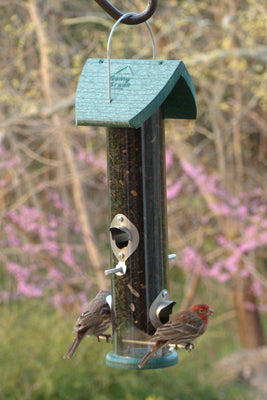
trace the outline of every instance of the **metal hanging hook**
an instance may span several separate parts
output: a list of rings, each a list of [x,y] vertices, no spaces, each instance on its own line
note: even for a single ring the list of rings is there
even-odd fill
[[[148,20],[154,13],[156,9],[158,0],[149,0],[147,6],[145,10],[139,14],[131,13],[129,13],[127,17],[121,21],[123,24],[132,25],[136,25],[144,22]],[[123,16],[124,14],[121,12],[115,7],[107,0],[95,0],[108,14],[116,20],[117,20]]]
[[[116,27],[121,22],[127,17],[133,15],[137,15],[133,13],[126,13],[128,14],[123,14],[115,23],[111,31],[108,39],[107,52],[107,65],[108,85],[108,102],[111,103],[111,91],[110,72],[110,54],[111,40]],[[153,52],[153,58],[155,61],[156,57],[156,52],[154,36],[151,28],[148,22],[146,20],[145,23],[149,31],[152,40]]]

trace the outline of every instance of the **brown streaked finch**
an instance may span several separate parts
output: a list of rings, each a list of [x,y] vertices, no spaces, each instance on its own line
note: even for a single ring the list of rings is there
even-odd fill
[[[107,297],[112,295],[110,290],[101,290],[94,299],[89,302],[87,306],[85,311],[81,314],[77,320],[72,333],[76,333],[76,336],[72,344],[67,352],[63,358],[71,358],[73,354],[82,340],[86,335],[91,336],[96,336],[99,342],[99,336],[106,336],[106,341],[111,335],[102,335],[111,325],[111,309],[110,305],[107,300]]]
[[[170,318],[168,322],[158,328],[154,334],[149,340],[155,342],[155,346],[142,358],[138,364],[138,368],[142,368],[155,353],[164,346],[168,344],[183,344],[187,350],[194,348],[192,341],[203,334],[204,334],[207,328],[209,316],[215,312],[206,304],[195,304],[187,310],[174,313]]]

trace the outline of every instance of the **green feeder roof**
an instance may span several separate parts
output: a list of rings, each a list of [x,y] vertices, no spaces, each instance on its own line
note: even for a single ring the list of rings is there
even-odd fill
[[[75,106],[76,110],[76,125],[90,125],[114,127],[130,127],[139,128],[162,105],[164,118],[185,119],[195,119],[197,110],[196,103],[195,90],[190,76],[183,62],[172,60],[125,60],[111,59],[110,67],[111,103],[108,102],[108,85],[107,60],[99,59],[88,59],[83,69],[77,89]]]

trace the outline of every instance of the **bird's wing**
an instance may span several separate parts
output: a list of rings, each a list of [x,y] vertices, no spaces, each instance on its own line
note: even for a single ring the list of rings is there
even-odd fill
[[[194,321],[194,324],[190,323],[173,322],[171,321],[158,328],[153,337],[153,341],[157,341],[164,340],[168,341],[170,343],[178,343],[189,342],[201,335],[204,331],[203,320],[202,322],[200,318],[199,321]]]
[[[83,312],[77,320],[73,330],[73,333],[83,332],[84,330],[88,330],[89,328],[98,324],[101,323],[103,317],[102,316],[96,309],[96,311],[86,310],[87,311]]]
[[[109,304],[107,303],[98,304],[97,308],[92,302],[88,304],[87,309],[81,314],[77,320],[73,330],[74,333],[81,332],[88,329],[92,326],[96,325],[101,324],[103,317],[111,313]]]
[[[101,308],[99,312],[101,316],[107,315],[112,313],[111,312],[110,305],[107,303],[105,303]]]

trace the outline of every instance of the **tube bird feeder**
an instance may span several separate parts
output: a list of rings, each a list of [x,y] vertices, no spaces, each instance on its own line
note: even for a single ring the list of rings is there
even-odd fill
[[[111,255],[111,267],[106,273],[112,276],[113,342],[113,351],[107,354],[106,362],[109,366],[123,369],[130,368],[137,369],[137,363],[150,348],[146,343],[159,325],[167,321],[174,302],[167,301],[167,274],[168,252],[166,201],[165,150],[164,120],[168,118],[185,119],[196,119],[196,104],[195,91],[190,75],[182,61],[150,60],[130,60],[87,59],[78,84],[76,99],[76,125],[107,126],[107,148],[110,232]],[[172,349],[163,351],[146,364],[146,368],[159,368],[171,366],[178,362],[178,355]],[[107,91],[108,85],[110,91],[108,96]]]

